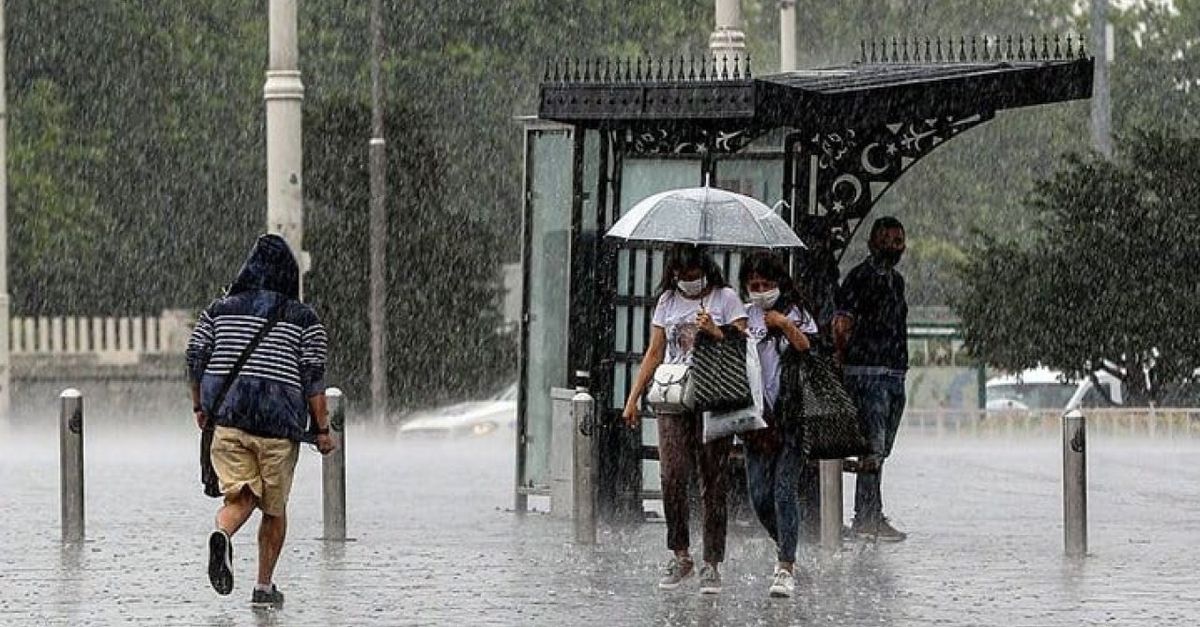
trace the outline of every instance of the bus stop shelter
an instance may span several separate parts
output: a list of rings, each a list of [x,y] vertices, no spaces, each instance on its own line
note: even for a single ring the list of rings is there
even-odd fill
[[[552,387],[586,386],[596,398],[596,424],[592,434],[599,467],[597,502],[601,516],[611,520],[642,517],[644,499],[657,498],[656,426],[651,415],[645,415],[640,432],[625,427],[619,417],[649,338],[650,318],[664,259],[661,247],[603,241],[603,233],[636,201],[663,190],[709,184],[779,204],[783,216],[809,247],[795,256],[797,277],[813,295],[820,324],[829,322],[829,300],[838,279],[838,260],[876,202],[912,165],[947,141],[1006,110],[1090,98],[1094,61],[1072,37],[863,42],[859,60],[843,66],[755,76],[749,58],[577,59],[548,63],[541,85],[538,115],[525,121],[525,157],[521,355],[515,492],[517,510],[525,510],[527,496],[549,494]],[[737,276],[738,253],[729,250],[717,255],[728,276]]]

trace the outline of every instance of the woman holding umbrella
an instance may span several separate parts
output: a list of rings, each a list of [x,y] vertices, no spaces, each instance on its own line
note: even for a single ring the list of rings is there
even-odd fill
[[[701,594],[716,594],[722,589],[718,566],[723,561],[727,521],[728,464],[731,436],[703,444],[702,421],[692,412],[656,411],[662,488],[668,548],[674,553],[665,565],[658,584],[661,589],[676,589],[695,569],[690,553],[688,487],[693,459],[698,459],[703,513],[703,564],[699,574]],[[746,327],[746,309],[736,292],[728,286],[718,266],[701,247],[677,244],[670,252],[661,282],[660,295],[653,312],[650,342],[622,415],[629,426],[637,427],[639,419],[639,401],[660,364],[689,364],[697,333],[706,334],[717,340],[724,339],[722,326],[731,325],[742,333]]]

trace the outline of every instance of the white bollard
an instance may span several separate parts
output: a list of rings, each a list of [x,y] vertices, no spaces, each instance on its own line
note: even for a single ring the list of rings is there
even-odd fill
[[[1084,557],[1087,553],[1087,491],[1086,468],[1086,418],[1079,410],[1072,410],[1063,416],[1063,489],[1065,554],[1070,557]]]
[[[82,395],[78,390],[71,388],[63,391],[60,396],[61,405],[60,414],[60,469],[62,542],[66,543],[83,542],[85,535],[83,438],[83,402]]]
[[[842,476],[843,468],[843,459],[824,459],[819,461],[821,545],[824,549],[835,551],[842,548],[843,504]]]
[[[572,399],[572,412],[575,426],[573,440],[574,449],[573,462],[573,480],[572,517],[574,522],[575,538],[576,544],[596,544],[595,492],[597,468],[594,459],[595,400],[585,387],[576,387],[576,393]]]
[[[342,391],[334,386],[326,390],[331,435],[337,449],[322,458],[322,483],[324,540],[346,540],[345,445],[344,429],[345,423],[343,397]]]

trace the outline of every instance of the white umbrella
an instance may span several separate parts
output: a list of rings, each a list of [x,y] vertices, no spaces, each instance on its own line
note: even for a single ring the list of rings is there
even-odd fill
[[[722,247],[776,248],[806,247],[787,224],[767,205],[751,197],[711,187],[677,189],[655,194],[637,203],[607,232],[605,236],[640,241],[686,243]]]

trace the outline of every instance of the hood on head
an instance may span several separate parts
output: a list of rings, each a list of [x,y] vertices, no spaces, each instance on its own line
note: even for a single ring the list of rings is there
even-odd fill
[[[228,291],[230,295],[249,290],[262,289],[281,293],[292,299],[299,299],[299,268],[296,259],[284,238],[276,234],[265,234],[258,237],[253,247]]]

